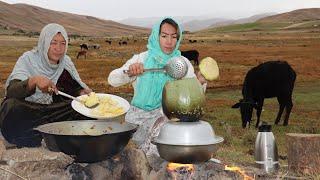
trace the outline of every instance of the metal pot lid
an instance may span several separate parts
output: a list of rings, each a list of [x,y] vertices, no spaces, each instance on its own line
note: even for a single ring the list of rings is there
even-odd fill
[[[216,144],[221,142],[224,140],[221,136],[216,136],[213,129],[209,123],[204,121],[190,122],[174,122],[170,121],[162,126],[159,134],[154,140],[155,143],[173,145],[205,145]]]

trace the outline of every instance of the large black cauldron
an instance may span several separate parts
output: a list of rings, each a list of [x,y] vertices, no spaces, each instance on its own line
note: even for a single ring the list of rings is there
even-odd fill
[[[56,151],[60,151],[72,156],[74,156],[77,162],[95,162],[104,160],[118,153],[123,150],[132,136],[132,134],[137,130],[137,125],[132,124],[124,122],[99,120],[82,120],[80,121],[70,121],[56,122],[43,125],[39,126],[35,129],[42,133],[42,135],[49,150]]]

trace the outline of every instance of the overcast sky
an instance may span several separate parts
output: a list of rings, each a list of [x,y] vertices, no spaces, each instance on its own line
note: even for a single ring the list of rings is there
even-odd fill
[[[73,13],[77,14],[93,16],[108,20],[120,20],[128,18],[154,17],[171,16],[204,16],[230,18],[235,18],[235,19],[252,16],[256,14],[272,12],[284,12],[297,9],[306,8],[320,8],[320,0],[218,0],[162,0],[158,1],[150,0],[32,0],[5,0],[3,1],[11,4],[16,3],[24,3],[38,6],[49,9]]]

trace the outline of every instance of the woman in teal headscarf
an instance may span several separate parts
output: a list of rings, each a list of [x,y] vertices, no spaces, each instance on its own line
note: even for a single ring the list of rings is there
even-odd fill
[[[153,154],[158,154],[156,148],[151,142],[151,138],[158,135],[160,128],[167,120],[162,111],[161,105],[162,99],[162,91],[166,82],[172,80],[170,76],[164,73],[152,72],[143,73],[143,70],[149,68],[163,68],[169,60],[174,57],[180,57],[184,59],[188,66],[188,71],[185,78],[190,78],[195,77],[194,69],[189,60],[181,56],[179,49],[180,43],[182,40],[182,32],[181,28],[177,22],[171,18],[168,17],[163,19],[158,23],[154,25],[148,40],[147,51],[134,56],[129,60],[120,68],[113,70],[108,77],[108,81],[110,85],[117,87],[128,83],[132,83],[134,90],[134,95],[130,105],[132,105],[126,116],[126,121],[132,123],[140,125],[132,140],[148,155]],[[128,73],[124,73],[124,70],[129,70]]]

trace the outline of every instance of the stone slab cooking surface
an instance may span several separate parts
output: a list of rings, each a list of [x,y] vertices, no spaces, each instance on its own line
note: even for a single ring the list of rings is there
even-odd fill
[[[49,180],[57,179],[61,180],[68,179],[86,179],[90,180],[111,179],[122,179],[161,180],[173,179],[177,180],[216,179],[242,179],[243,177],[237,172],[223,170],[225,165],[211,161],[197,164],[194,164],[194,171],[188,171],[182,168],[172,171],[167,169],[168,162],[157,156],[151,156],[147,157],[143,152],[130,143],[127,146],[121,153],[111,158],[104,161],[93,163],[75,163],[71,157],[61,152],[51,152],[44,147],[34,148],[11,148],[7,149],[2,146],[5,142],[0,138],[0,151],[2,155],[0,159],[0,179],[22,179],[17,177],[17,175],[27,179],[38,179]],[[266,176],[262,173],[259,179],[277,179],[270,176]],[[257,170],[253,173],[257,175]]]

